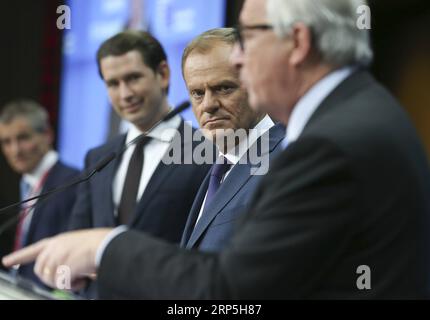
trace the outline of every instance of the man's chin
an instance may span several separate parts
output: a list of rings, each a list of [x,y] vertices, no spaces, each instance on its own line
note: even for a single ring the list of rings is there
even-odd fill
[[[28,166],[23,166],[17,165],[13,166],[13,165],[11,166],[13,170],[14,171],[19,174],[24,174],[30,172],[30,170]]]
[[[141,130],[149,130],[157,121],[157,119],[153,119],[149,120],[148,117],[145,117],[141,115],[140,116],[136,116],[127,118],[124,118],[125,120],[129,122],[133,125]]]
[[[128,114],[122,118],[127,121],[136,126],[140,126],[146,122],[143,116],[138,114]]]

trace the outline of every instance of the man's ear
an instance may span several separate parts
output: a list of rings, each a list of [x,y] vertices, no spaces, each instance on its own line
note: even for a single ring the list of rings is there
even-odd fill
[[[293,49],[290,56],[290,63],[294,66],[298,66],[308,59],[311,53],[312,45],[312,33],[310,28],[303,23],[299,23],[294,24],[291,34],[291,38],[293,42]]]
[[[159,65],[157,69],[157,73],[160,77],[161,81],[161,86],[162,84],[163,89],[167,89],[169,85],[170,81],[170,70],[169,66],[165,60],[159,64]]]

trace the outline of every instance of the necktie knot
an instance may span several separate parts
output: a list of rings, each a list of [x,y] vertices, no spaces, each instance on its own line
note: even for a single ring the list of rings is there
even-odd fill
[[[136,150],[142,151],[144,147],[151,139],[152,138],[148,136],[144,136],[137,140],[134,154],[136,152],[137,152]]]
[[[219,182],[220,182],[225,173],[228,171],[231,166],[231,162],[230,164],[224,157],[222,157],[222,161],[218,161],[212,166],[211,175],[217,178],[218,178]]]

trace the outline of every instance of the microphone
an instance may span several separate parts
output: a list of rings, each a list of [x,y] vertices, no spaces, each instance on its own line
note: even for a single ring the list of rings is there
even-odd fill
[[[90,169],[86,170],[71,182],[43,193],[37,196],[32,197],[12,204],[2,208],[0,208],[0,215],[6,211],[34,200],[41,199],[41,200],[26,208],[27,214],[38,204],[55,194],[70,188],[88,180],[94,175],[104,169],[108,164],[127,150],[130,146],[144,138],[161,123],[169,120],[181,112],[187,109],[190,105],[190,101],[185,101],[174,109],[157,122],[148,130],[144,132],[128,143],[124,147],[119,153],[112,152],[100,160]],[[8,220],[0,226],[0,235],[17,221],[20,215],[17,215]]]
[[[160,120],[153,125],[148,131],[144,132],[140,135],[135,138],[125,145],[124,148],[115,156],[118,156],[125,152],[128,148],[130,146],[138,142],[145,137],[156,127],[161,123],[169,120],[178,114],[190,107],[190,103],[189,101],[185,101],[179,105],[174,109],[171,111]]]
[[[178,114],[184,111],[190,107],[190,102],[187,100],[180,104],[166,115],[163,119],[158,122],[168,121],[169,120]],[[153,126],[153,127],[157,125],[158,125],[158,123]],[[152,128],[151,129],[152,131]]]
[[[34,200],[41,199],[48,197],[53,194],[57,193],[74,186],[91,178],[95,173],[100,171],[116,157],[115,153],[111,153],[106,157],[99,161],[90,172],[83,177],[80,177],[81,175],[76,178],[71,182],[67,184],[51,190],[37,196],[32,197],[19,202],[14,203],[0,209],[0,213]],[[31,206],[27,208],[31,208]]]

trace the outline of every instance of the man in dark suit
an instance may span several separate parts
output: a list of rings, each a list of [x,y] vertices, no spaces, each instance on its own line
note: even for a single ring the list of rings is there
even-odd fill
[[[243,160],[250,154],[256,154],[260,148],[261,144],[267,144],[268,148],[262,155],[267,157],[267,170],[269,162],[282,150],[282,139],[285,133],[285,128],[279,124],[272,127],[261,136],[259,138],[242,157],[230,170],[218,189],[211,202],[207,204],[207,195],[213,171],[209,172],[202,184],[197,194],[190,212],[181,242],[181,247],[206,251],[219,251],[229,244],[237,223],[239,219],[250,207],[252,197],[261,179],[265,175],[252,174],[254,166],[251,162]]]
[[[6,265],[37,259],[36,271],[47,283],[54,284],[56,267],[63,264],[72,266],[76,272],[72,279],[80,279],[79,273],[98,272],[100,290],[106,298],[309,298],[318,299],[351,298],[429,298],[430,269],[429,256],[430,173],[427,158],[414,128],[401,106],[365,69],[372,57],[367,30],[356,28],[357,8],[364,1],[310,0],[293,1],[279,0],[246,0],[240,16],[241,26],[238,30],[238,43],[232,56],[249,91],[251,106],[268,111],[287,125],[285,148],[261,182],[248,213],[228,246],[218,254],[200,253],[181,250],[149,236],[131,231],[113,234],[110,230],[96,230],[64,235],[39,243],[3,260]],[[84,248],[77,244],[88,243]],[[49,254],[50,260],[42,259]]]
[[[181,247],[192,248],[207,251],[219,251],[228,244],[233,233],[238,218],[246,211],[259,180],[268,170],[270,160],[281,148],[281,142],[285,134],[285,128],[281,125],[274,126],[273,121],[265,113],[251,109],[247,101],[247,92],[240,86],[239,73],[229,61],[235,41],[234,28],[217,28],[205,32],[195,38],[185,49],[182,60],[183,75],[188,89],[194,112],[202,130],[217,145],[218,160],[225,159],[229,162],[225,168],[223,163],[215,164],[202,183],[192,206],[181,242]],[[231,130],[231,134],[235,133],[238,139],[229,145],[221,135],[221,130]],[[213,173],[223,167],[225,171],[218,175]],[[252,159],[252,155],[258,155],[258,159]],[[218,184],[215,191],[213,188],[214,183]],[[243,131],[243,135],[237,134]]]
[[[180,241],[187,217],[195,195],[209,168],[209,164],[199,166],[193,163],[187,164],[165,164],[174,143],[180,143],[182,153],[193,150],[197,144],[192,138],[194,131],[180,116],[176,116],[161,124],[148,134],[149,138],[140,149],[140,168],[136,169],[132,164],[137,148],[133,145],[89,181],[80,187],[79,194],[72,216],[71,229],[79,229],[99,227],[113,227],[122,224],[137,230],[143,231],[173,243]],[[165,53],[160,43],[148,33],[137,31],[124,31],[105,41],[98,50],[97,57],[100,74],[105,83],[113,107],[120,117],[130,122],[131,127],[127,134],[121,135],[109,142],[88,152],[85,163],[88,168],[113,152],[119,154],[125,145],[142,133],[148,130],[168,113],[170,109],[167,100],[170,74]]]
[[[14,171],[22,175],[20,183],[22,200],[29,198],[50,190],[71,180],[77,175],[78,171],[64,164],[59,160],[58,155],[52,148],[53,134],[48,122],[48,115],[44,108],[34,101],[28,100],[16,100],[7,104],[0,115],[0,139],[2,150],[9,164]],[[52,236],[67,230],[71,211],[76,197],[76,190],[73,188],[67,192],[57,194],[48,199],[37,204],[33,210],[23,208],[20,213],[20,217],[16,216],[17,212],[11,212],[4,223],[7,228],[1,236],[7,241],[9,252],[36,242],[44,238]],[[21,266],[18,270],[18,275],[40,283],[33,271],[33,264]],[[35,204],[31,203],[24,206]]]

